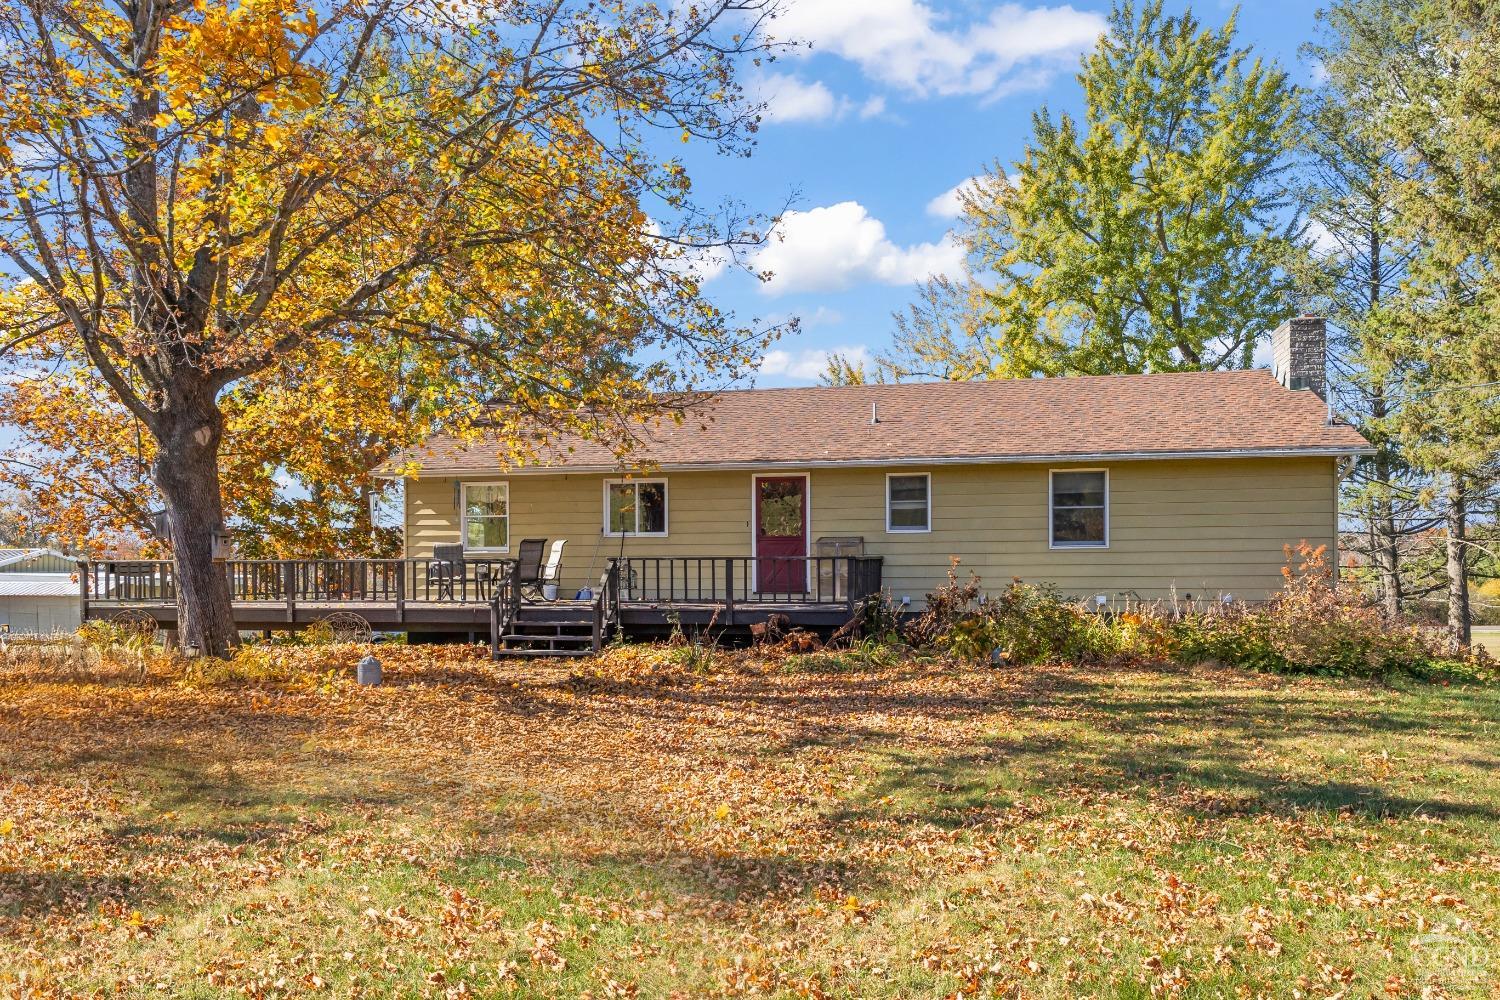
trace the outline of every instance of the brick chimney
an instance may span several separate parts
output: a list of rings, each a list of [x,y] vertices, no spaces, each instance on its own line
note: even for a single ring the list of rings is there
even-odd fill
[[[1311,389],[1321,398],[1327,397],[1327,374],[1326,325],[1323,317],[1303,315],[1286,321],[1273,331],[1271,337],[1273,374],[1280,383],[1291,389]]]

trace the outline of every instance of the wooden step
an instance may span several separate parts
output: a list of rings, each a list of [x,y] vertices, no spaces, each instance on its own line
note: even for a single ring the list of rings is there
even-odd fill
[[[503,642],[526,642],[530,643],[551,642],[574,644],[586,643],[591,645],[593,639],[592,634],[585,635],[563,634],[548,634],[506,633],[501,636]]]
[[[553,650],[539,649],[501,648],[496,655],[496,659],[513,658],[575,658],[588,656],[592,654],[592,649],[573,649]]]

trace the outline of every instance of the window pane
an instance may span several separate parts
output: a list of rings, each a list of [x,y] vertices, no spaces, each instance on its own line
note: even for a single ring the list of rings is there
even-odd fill
[[[639,521],[639,531],[645,533],[661,533],[666,531],[666,487],[664,483],[643,483],[638,485]]]
[[[467,486],[464,491],[467,513],[471,516],[505,516],[507,512],[506,496],[507,488],[503,485],[487,485],[483,486]]]
[[[800,537],[803,533],[803,480],[758,480],[759,490],[759,514],[761,535],[771,537]]]
[[[890,511],[890,527],[895,528],[920,529],[927,529],[927,509],[925,505],[917,506],[893,506]]]
[[[608,529],[610,533],[630,533],[636,530],[636,493],[634,484],[610,484],[608,491]]]
[[[466,485],[463,489],[464,519],[464,545],[471,549],[503,549],[508,543],[508,493],[506,484],[491,484],[487,485]]]
[[[1096,506],[1101,507],[1105,504],[1105,472],[1062,472],[1054,474],[1052,478],[1053,500],[1054,506],[1061,507]]]
[[[1082,508],[1055,508],[1053,512],[1053,544],[1103,544],[1105,540],[1104,521],[1104,507],[1084,507]]]
[[[925,505],[927,498],[928,478],[924,476],[895,476],[888,479],[890,498],[893,504],[903,501],[917,502]]]
[[[471,517],[467,521],[465,546],[471,549],[496,548],[504,548],[508,543],[508,522],[504,517],[487,517],[475,518]]]

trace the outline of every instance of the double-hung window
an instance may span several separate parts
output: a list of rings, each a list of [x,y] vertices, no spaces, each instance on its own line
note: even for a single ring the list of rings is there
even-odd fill
[[[887,495],[887,532],[928,532],[931,527],[931,498],[930,475],[924,474],[888,474],[886,479]]]
[[[605,482],[604,510],[605,533],[610,536],[642,535],[647,536],[665,536],[667,532],[667,484],[665,480],[613,480]]]
[[[1105,470],[1053,470],[1050,476],[1050,545],[1054,548],[1103,548],[1108,546],[1108,476]]]
[[[462,515],[462,535],[466,550],[478,552],[505,552],[508,548],[508,485],[504,483],[463,483],[461,503]]]

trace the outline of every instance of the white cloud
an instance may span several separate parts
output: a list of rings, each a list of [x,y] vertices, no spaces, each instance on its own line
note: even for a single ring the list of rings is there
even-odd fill
[[[842,324],[844,320],[843,314],[837,310],[820,304],[810,313],[801,314],[801,326],[803,330],[821,326],[830,326]]]
[[[961,198],[965,189],[971,187],[977,178],[971,177],[960,182],[941,194],[933,198],[927,203],[926,212],[933,217],[948,219],[957,219],[962,213],[962,205]]]
[[[976,176],[965,179],[929,201],[926,206],[926,212],[933,217],[947,219],[956,219],[963,214],[962,195],[967,192],[983,194],[987,196],[998,196],[1001,189],[997,182],[991,180],[987,182],[985,176]],[[1021,182],[1021,175],[1017,173],[1006,174],[1006,179],[1012,189],[1018,188]]]
[[[661,241],[657,264],[670,273],[693,276],[701,285],[721,275],[731,263],[732,256],[730,250],[724,247],[707,247],[685,246],[667,239],[665,229],[658,220],[648,218],[645,228],[647,236]]]
[[[719,277],[729,266],[731,255],[728,250],[720,247],[706,248],[685,248],[681,258],[691,270],[701,285]]]
[[[917,0],[796,0],[777,21],[778,35],[812,43],[812,52],[829,51],[857,63],[868,77],[918,95],[982,94],[992,96],[1044,85],[1058,69],[1072,64],[1077,55],[1091,48],[1108,26],[1097,13],[1074,10],[1071,6],[1030,7],[1008,2],[993,9],[987,19],[960,25]]]
[[[1337,237],[1320,222],[1314,219],[1308,219],[1305,224],[1302,234],[1303,239],[1316,255],[1322,257],[1337,256],[1343,253],[1344,249]]]
[[[761,288],[771,295],[802,291],[836,291],[864,280],[893,285],[913,284],[936,274],[955,274],[961,270],[964,256],[962,248],[950,233],[937,242],[898,246],[887,237],[884,225],[857,202],[847,201],[830,206],[785,213],[770,242],[755,255],[752,266],[773,275]]]
[[[832,354],[842,355],[856,365],[869,361],[868,347],[861,345],[836,346],[830,350],[807,349],[796,352],[778,349],[769,350],[762,359],[759,369],[762,375],[783,376],[793,380],[814,381],[826,372],[829,359]]]
[[[807,82],[788,74],[767,74],[758,81],[758,97],[767,104],[764,114],[767,121],[790,122],[824,121],[847,114],[850,102],[845,98],[838,98],[820,81]]]
[[[758,99],[765,103],[764,117],[766,121],[779,123],[836,121],[853,114],[864,121],[885,113],[886,103],[884,96],[876,95],[858,104],[848,97],[836,95],[821,81],[805,81],[791,74],[772,73],[762,75],[752,85]]]

